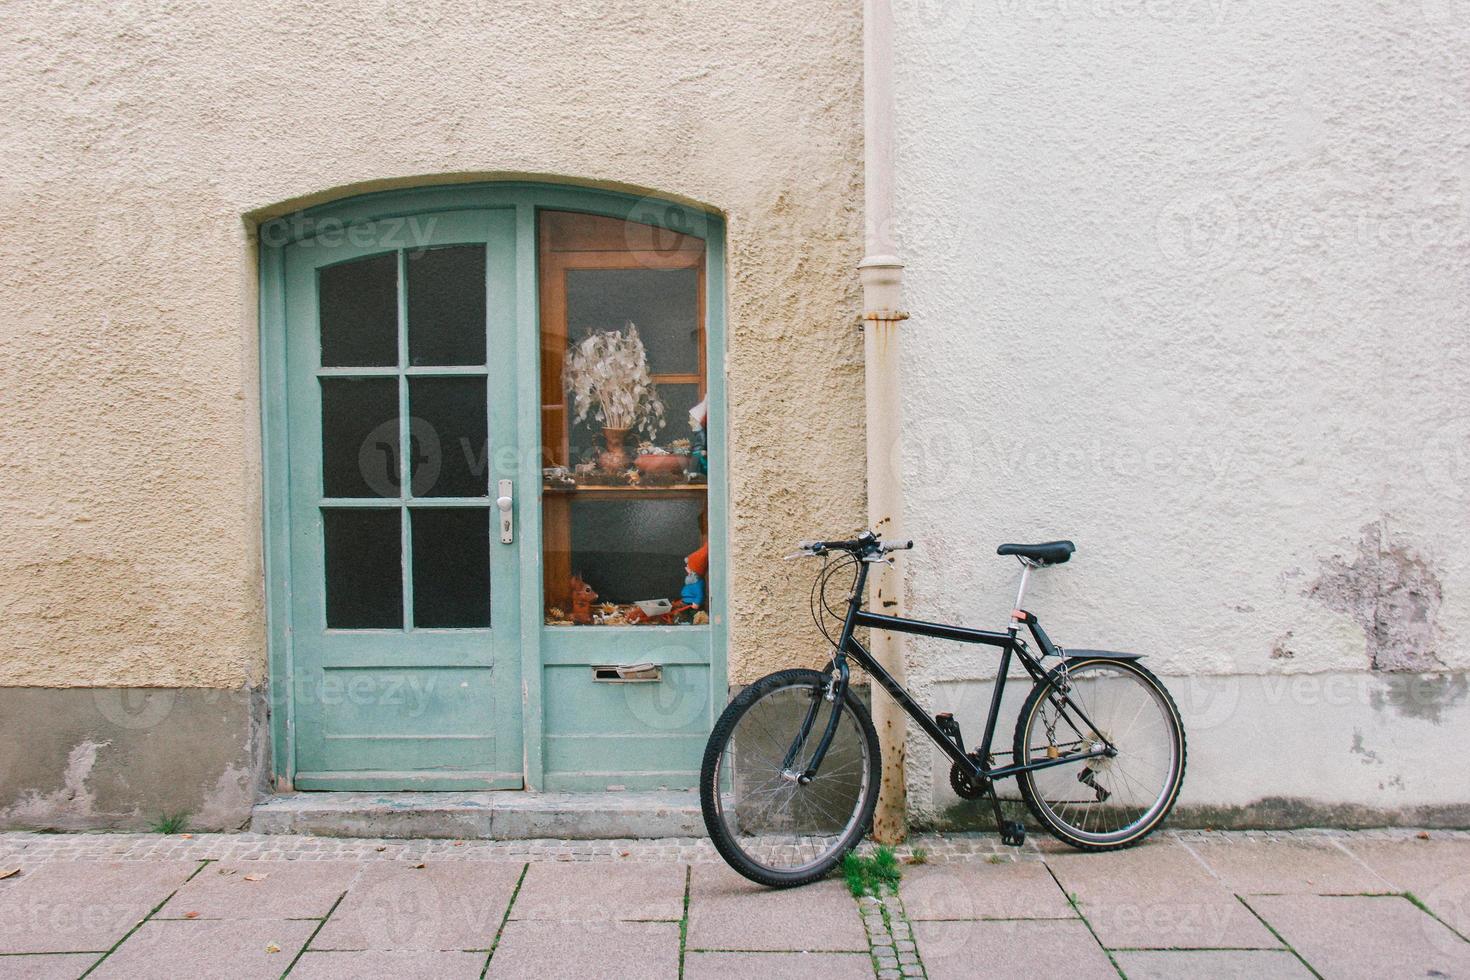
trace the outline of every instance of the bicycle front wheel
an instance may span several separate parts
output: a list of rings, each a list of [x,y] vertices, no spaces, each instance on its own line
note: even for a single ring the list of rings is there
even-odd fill
[[[767,676],[742,690],[718,719],[704,755],[701,777],[701,804],[706,827],[718,851],[735,870],[753,881],[777,888],[802,885],[825,876],[859,842],[872,821],[880,777],[880,755],[877,735],[866,708],[849,690],[841,705],[826,701],[827,676],[813,670],[786,670]],[[830,746],[814,778],[803,780],[834,711],[838,718]]]
[[[1064,696],[1048,683],[1035,686],[1019,715],[1013,752],[1016,763],[1055,763],[1047,767],[1020,773],[1017,777],[1022,795],[1037,819],[1057,838],[1082,850],[1111,850],[1139,842],[1164,820],[1177,798],[1183,780],[1186,758],[1185,736],[1177,707],[1159,679],[1142,666],[1127,660],[1091,659],[1067,664]],[[1112,756],[1081,757],[1110,744],[1117,750]],[[1051,677],[1060,678],[1061,667]]]

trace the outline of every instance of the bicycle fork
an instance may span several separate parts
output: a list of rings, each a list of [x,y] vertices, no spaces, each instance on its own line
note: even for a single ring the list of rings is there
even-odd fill
[[[822,689],[813,693],[813,697],[799,730],[782,763],[783,777],[802,786],[809,784],[815,777],[834,737],[847,690],[850,672],[845,659],[839,657],[834,660],[835,676],[829,673]],[[819,741],[805,768],[798,773],[794,768],[801,757],[801,751],[812,731],[824,703],[830,703],[832,708]]]

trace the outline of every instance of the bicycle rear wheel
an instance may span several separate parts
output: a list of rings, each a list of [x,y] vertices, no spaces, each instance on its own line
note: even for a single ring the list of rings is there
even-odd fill
[[[1111,850],[1139,842],[1162,822],[1178,797],[1186,765],[1185,735],[1177,707],[1159,679],[1141,665],[1127,660],[1092,659],[1066,665],[1066,700],[1047,683],[1035,686],[1019,714],[1012,758],[1019,764],[1066,759],[1070,755],[1096,751],[1110,742],[1117,754],[1084,758],[1017,775],[1022,796],[1037,819],[1057,838],[1082,850]]]
[[[715,846],[731,867],[749,879],[772,887],[790,887],[814,881],[826,875],[861,840],[873,817],[880,775],[880,755],[877,736],[866,707],[849,690],[841,706],[826,702],[827,676],[813,670],[787,670],[766,676],[743,690],[719,717],[707,746],[701,773],[701,802],[705,823]],[[807,770],[834,709],[839,713],[831,744],[815,777],[805,784],[797,778]]]

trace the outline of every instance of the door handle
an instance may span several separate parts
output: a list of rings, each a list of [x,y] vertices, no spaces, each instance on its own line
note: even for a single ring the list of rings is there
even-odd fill
[[[512,480],[504,479],[498,482],[498,497],[496,503],[500,513],[499,523],[500,527],[500,542],[506,544],[512,543],[514,538],[513,513]]]

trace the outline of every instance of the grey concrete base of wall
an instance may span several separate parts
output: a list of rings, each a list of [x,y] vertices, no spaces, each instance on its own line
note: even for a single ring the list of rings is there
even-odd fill
[[[261,691],[245,690],[154,688],[70,688],[0,687],[0,829],[76,830],[95,829],[147,829],[166,817],[181,816],[190,830],[231,830],[243,827],[267,783],[268,703]]]
[[[1280,830],[1310,828],[1366,829],[1386,827],[1406,827],[1444,829],[1470,829],[1470,804],[1417,806],[1391,809],[1352,804],[1330,804],[1301,798],[1269,798],[1240,806],[1181,805],[1175,808],[1164,826],[1171,829],[1259,830]],[[955,803],[932,819],[918,819],[911,828],[916,831],[994,831],[994,820],[988,802]],[[1036,833],[1041,833],[1040,827],[1019,798],[1002,793],[1002,805],[1007,817],[1021,819]]]
[[[1175,827],[1232,829],[1355,828],[1398,826],[1441,828],[1470,828],[1470,780],[1458,759],[1470,721],[1470,674],[1445,672],[1425,674],[1366,672],[1317,674],[1164,676],[1180,709],[1188,737],[1188,763],[1181,797],[1167,825]],[[962,802],[949,788],[949,760],[912,737],[909,744],[911,821],[918,827],[985,830],[993,824],[988,808]],[[993,687],[990,681],[942,680],[927,686],[936,710],[948,710],[978,733]],[[1009,752],[1016,712],[1029,684],[1007,685],[995,748]],[[999,785],[1003,797],[1019,796],[1012,781]],[[1025,806],[1018,801],[1006,807],[1020,815]]]

